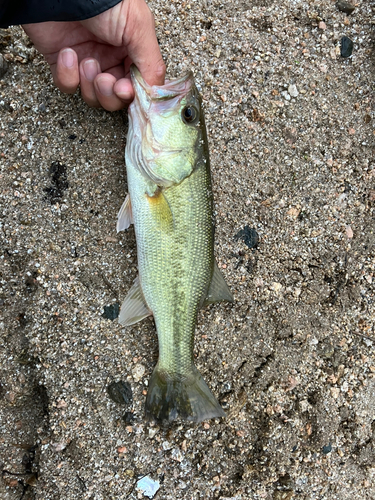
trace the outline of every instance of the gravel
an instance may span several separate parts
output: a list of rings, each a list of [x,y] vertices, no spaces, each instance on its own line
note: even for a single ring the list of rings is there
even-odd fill
[[[127,129],[127,115],[88,108],[78,95],[62,95],[53,85],[48,68],[19,28],[0,31],[3,75],[0,81],[1,250],[0,331],[0,498],[7,500],[139,499],[146,498],[137,484],[160,484],[156,499],[284,500],[299,499],[356,500],[375,497],[375,359],[374,353],[375,239],[374,87],[373,2],[359,0],[349,17],[334,2],[298,0],[258,0],[183,2],[158,0],[150,2],[169,76],[192,69],[205,103],[215,196],[217,260],[235,297],[234,305],[218,304],[202,309],[197,320],[195,349],[198,368],[227,412],[227,418],[195,425],[178,421],[167,429],[143,421],[146,386],[157,358],[157,339],[151,318],[124,330],[104,312],[117,309],[137,275],[134,230],[116,234],[116,217],[127,190],[123,155]],[[129,396],[119,403],[110,398],[108,386],[119,382]],[[340,54],[343,35],[353,40],[353,55],[344,59]]]

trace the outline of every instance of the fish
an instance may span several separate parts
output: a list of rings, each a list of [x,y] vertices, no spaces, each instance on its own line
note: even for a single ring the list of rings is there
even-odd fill
[[[166,423],[179,419],[197,422],[226,415],[194,364],[194,336],[198,311],[207,304],[234,300],[214,257],[214,233],[213,202],[207,134],[201,97],[195,84],[191,71],[175,79],[167,80],[163,86],[151,86],[146,83],[137,67],[132,64],[130,71],[135,97],[128,110],[129,124],[125,154],[128,188],[128,193],[118,215],[117,232],[126,229],[133,223],[136,237],[138,266],[139,273],[123,302],[119,316],[119,323],[126,327],[153,315],[158,337],[159,357],[148,384],[145,408],[145,420]]]

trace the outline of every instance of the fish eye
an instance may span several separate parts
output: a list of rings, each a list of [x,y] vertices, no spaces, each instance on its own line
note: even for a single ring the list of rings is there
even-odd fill
[[[198,121],[199,117],[199,113],[196,107],[192,106],[193,105],[189,105],[185,107],[184,107],[181,114],[182,118],[182,119],[185,123],[189,125],[194,124]]]

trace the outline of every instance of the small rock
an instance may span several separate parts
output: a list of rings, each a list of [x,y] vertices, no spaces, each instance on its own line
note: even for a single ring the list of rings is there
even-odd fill
[[[338,0],[336,4],[337,9],[349,15],[354,11],[355,7],[355,6],[348,2],[344,0]]]
[[[109,384],[107,388],[107,392],[111,400],[119,404],[130,404],[132,401],[132,390],[130,384],[121,380],[120,381]]]
[[[251,228],[247,225],[242,229],[235,235],[235,239],[237,240],[241,239],[248,247],[249,248],[255,248],[258,246],[259,240],[259,236],[257,232],[254,228]]]
[[[290,84],[288,88],[288,92],[290,95],[290,96],[295,98],[296,97],[299,95],[299,92],[295,84]]]
[[[332,450],[332,446],[330,442],[329,444],[325,446],[324,445],[322,450],[323,454],[327,454],[331,452]]]
[[[163,441],[162,446],[163,450],[166,451],[172,449],[172,444],[168,441]]]
[[[271,289],[272,289],[278,294],[282,290],[282,286],[281,284],[277,282],[273,282],[271,285]]]
[[[172,448],[171,457],[172,459],[178,462],[180,462],[183,460],[184,456],[184,455],[180,449],[178,448],[174,448],[173,450]]]
[[[347,226],[346,229],[346,234],[349,239],[352,239],[353,237],[353,231],[351,227],[352,226]]]
[[[327,28],[326,23],[324,21],[320,21],[318,27],[320,28],[318,29],[325,30]]]
[[[282,91],[281,94],[284,98],[284,100],[285,98],[288,102],[291,98],[290,94],[286,91]]]
[[[66,448],[68,443],[66,441],[62,441],[58,443],[52,443],[52,445],[55,451],[58,452],[62,451]]]
[[[301,210],[295,207],[293,207],[288,210],[287,215],[292,216],[290,217],[296,218],[298,217],[301,211]]]
[[[323,358],[330,359],[334,354],[335,350],[333,345],[329,343],[325,343],[321,346],[320,350],[320,354]]]
[[[341,39],[341,56],[345,58],[350,57],[352,54],[354,45],[352,40],[349,38],[345,36],[344,35]]]
[[[132,374],[135,381],[138,382],[140,381],[143,376],[145,372],[145,367],[141,364],[137,363],[132,370]]]
[[[153,439],[158,432],[159,431],[159,427],[152,427],[154,428],[149,428],[148,434],[150,439]]]
[[[104,306],[104,311],[102,315],[102,317],[103,317],[112,321],[118,317],[119,315],[119,313],[120,307],[118,303],[115,303],[108,306]]]
[[[151,477],[147,476],[143,476],[137,483],[137,489],[143,493],[143,495],[149,497],[149,498],[153,498],[160,487],[160,485],[159,481],[153,480]]]

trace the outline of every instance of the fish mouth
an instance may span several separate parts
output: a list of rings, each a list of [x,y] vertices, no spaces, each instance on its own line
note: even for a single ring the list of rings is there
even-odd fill
[[[193,74],[190,70],[178,78],[169,80],[166,80],[164,85],[160,86],[155,85],[151,86],[145,81],[137,67],[133,64],[130,68],[131,81],[135,90],[135,94],[139,96],[143,95],[148,101],[163,101],[186,95],[190,91],[193,86]],[[143,99],[140,100],[142,104]]]

